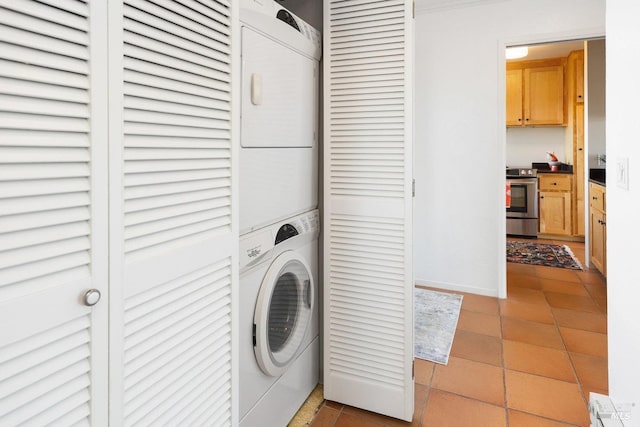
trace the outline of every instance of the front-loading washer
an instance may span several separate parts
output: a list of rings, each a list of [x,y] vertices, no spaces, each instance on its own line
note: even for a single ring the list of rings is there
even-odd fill
[[[315,210],[285,220],[243,235],[240,239],[240,366],[239,403],[241,427],[281,427],[288,423],[319,381],[320,352],[319,345],[317,259],[318,253],[319,213]]]

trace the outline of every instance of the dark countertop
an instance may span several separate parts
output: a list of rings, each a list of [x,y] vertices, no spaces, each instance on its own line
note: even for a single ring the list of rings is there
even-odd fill
[[[538,169],[537,172],[538,175],[543,174],[567,174],[572,175],[573,173],[572,171],[562,170],[556,171],[546,170],[542,170]]]
[[[563,163],[559,165],[559,171],[551,171],[549,164],[544,162],[532,162],[532,168],[537,169],[538,174],[544,173],[561,174],[573,174],[573,166]]]
[[[606,187],[606,183],[602,181],[595,179],[589,179],[589,182],[592,183]]]
[[[588,181],[593,182],[602,185],[606,185],[606,170],[603,168],[590,168],[589,171],[589,176],[590,180]]]

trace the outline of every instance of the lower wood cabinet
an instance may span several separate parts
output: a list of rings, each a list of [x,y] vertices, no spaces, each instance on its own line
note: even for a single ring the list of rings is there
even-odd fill
[[[591,264],[595,267],[606,277],[606,234],[605,187],[594,183],[590,183],[589,188],[590,210],[590,219],[589,228],[590,232],[589,245],[590,258]]]
[[[544,174],[539,176],[539,233],[567,236],[572,235],[572,182],[573,176],[568,174]]]
[[[572,231],[571,212],[571,192],[562,192],[540,191],[539,198],[539,232],[542,234],[549,234],[570,235]]]

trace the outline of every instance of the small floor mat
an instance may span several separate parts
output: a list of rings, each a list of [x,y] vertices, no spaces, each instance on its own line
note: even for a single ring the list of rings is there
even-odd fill
[[[463,297],[462,295],[440,292],[419,288],[415,288],[414,304],[415,308],[415,326],[414,349],[415,357],[446,365],[447,364],[457,325]]]
[[[577,270],[583,270],[583,267],[573,254],[568,246],[514,241],[507,241],[507,261],[510,262],[562,268]]]

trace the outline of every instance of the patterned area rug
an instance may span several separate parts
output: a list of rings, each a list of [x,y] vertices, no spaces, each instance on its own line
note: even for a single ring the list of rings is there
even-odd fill
[[[568,246],[514,241],[507,241],[507,261],[510,262],[564,268],[578,270],[583,269],[581,264],[573,254]]]
[[[415,310],[415,332],[414,351],[415,357],[446,365],[448,360],[460,312],[463,296],[454,294],[433,291],[419,288],[415,288],[415,296],[414,300]]]

